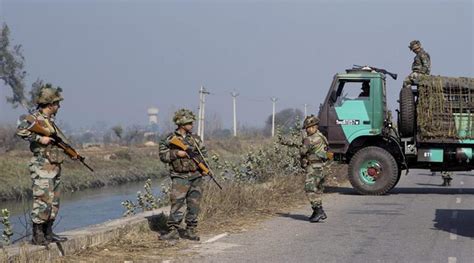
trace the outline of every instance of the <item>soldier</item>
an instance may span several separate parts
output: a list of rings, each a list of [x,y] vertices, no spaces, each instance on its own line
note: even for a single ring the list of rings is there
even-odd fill
[[[421,43],[417,40],[411,41],[409,46],[410,50],[416,54],[416,55],[412,64],[412,73],[408,75],[405,79],[403,83],[403,87],[410,87],[414,84],[418,84],[418,81],[420,77],[425,75],[429,75],[431,70],[431,66],[430,55],[421,47]]]
[[[369,97],[370,95],[370,86],[369,82],[365,81],[362,84],[361,91],[359,95],[359,97]]]
[[[451,186],[452,176],[451,172],[443,171],[441,174],[443,180],[443,184],[442,182],[441,186]]]
[[[326,138],[318,129],[319,120],[315,115],[310,115],[305,118],[302,128],[306,130],[307,136],[303,139],[303,143],[300,148],[301,162],[306,174],[305,186],[305,190],[307,197],[310,201],[313,212],[309,219],[310,222],[318,222],[327,218],[327,216],[322,207],[322,203],[323,185],[326,174],[323,170],[324,163],[327,159],[327,149],[328,143]]]
[[[52,133],[61,133],[55,123],[54,118],[60,107],[60,103],[63,99],[60,93],[62,92],[61,88],[53,88],[50,84],[46,84],[40,90],[36,99],[37,111],[23,118],[18,125],[17,135],[30,142],[30,149],[34,155],[29,164],[30,175],[32,180],[33,205],[31,215],[33,232],[32,243],[36,245],[47,245],[51,242],[57,242],[66,241],[66,238],[58,236],[52,232],[52,228],[59,209],[60,184],[61,164],[64,160],[62,152],[58,147],[54,145],[54,140],[50,137],[39,135],[28,130],[32,122],[36,122]]]
[[[202,176],[198,170],[198,166],[189,156],[186,151],[181,150],[175,147],[169,142],[175,137],[181,140],[190,149],[194,151],[200,150],[205,155],[206,151],[199,136],[192,134],[193,123],[196,119],[194,114],[190,111],[185,109],[180,109],[175,114],[173,120],[178,127],[175,131],[164,138],[160,143],[160,159],[165,163],[169,164],[172,183],[170,193],[171,209],[169,218],[167,223],[170,229],[170,232],[160,237],[163,240],[174,240],[180,238],[178,229],[183,219],[185,210],[186,212],[185,218],[186,228],[183,237],[191,240],[198,241],[200,239],[196,232],[196,228],[198,223],[198,216],[200,209],[200,202],[202,195]]]

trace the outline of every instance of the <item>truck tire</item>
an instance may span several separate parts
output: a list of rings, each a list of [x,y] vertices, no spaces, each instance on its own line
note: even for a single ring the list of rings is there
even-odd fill
[[[375,146],[371,146],[362,149],[357,152],[356,153],[349,162],[348,173],[349,180],[354,189],[359,193],[365,195],[383,195],[392,189],[398,181],[400,173],[397,163],[393,156],[387,150]]]
[[[415,113],[415,105],[414,96],[412,91],[410,87],[403,87],[400,92],[400,101],[399,99],[400,106],[400,110],[399,131],[403,137],[413,137],[415,130],[415,122],[416,118]]]
[[[395,184],[391,187],[390,191],[391,190],[394,188],[395,188],[395,187],[398,183],[401,177],[402,170],[400,169],[398,169],[398,174]]]

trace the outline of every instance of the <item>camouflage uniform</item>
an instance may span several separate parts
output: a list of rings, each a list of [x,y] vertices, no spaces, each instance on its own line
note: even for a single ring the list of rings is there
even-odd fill
[[[305,170],[306,177],[305,184],[305,190],[307,197],[310,202],[313,209],[322,205],[322,196],[324,188],[323,183],[326,175],[323,169],[324,161],[326,158],[327,141],[324,135],[318,131],[315,133],[304,138],[303,143],[300,149],[300,154],[302,157],[302,163]]]
[[[39,141],[44,137],[29,130],[33,124],[39,125],[48,134],[55,134],[66,142],[64,136],[56,125],[52,116],[56,113],[59,108],[59,102],[63,100],[61,93],[61,88],[53,88],[49,83],[41,87],[35,101],[38,105],[39,110],[21,119],[18,126],[16,134],[22,138],[30,142],[30,146],[33,156],[29,163],[29,168],[32,184],[33,204],[31,214],[31,218],[33,225],[33,234],[32,243],[38,245],[46,245],[50,242],[61,242],[67,240],[67,238],[61,237],[53,233],[52,228],[59,209],[60,183],[61,165],[64,160],[64,155],[62,150],[52,143],[45,145]],[[47,110],[50,114],[44,114]]]
[[[416,55],[412,64],[412,73],[406,77],[403,83],[403,87],[409,87],[414,84],[417,84],[420,77],[422,76],[429,75],[431,70],[431,63],[430,56],[421,46],[420,41],[415,40],[410,43],[409,48],[413,50],[419,48],[419,51],[416,52]]]
[[[160,150],[159,152],[160,160],[169,165],[172,182],[170,193],[171,210],[169,219],[167,223],[171,231],[178,229],[182,221],[186,210],[185,221],[187,228],[193,234],[198,223],[198,216],[200,209],[200,203],[202,195],[202,187],[203,181],[202,176],[195,161],[187,157],[183,158],[177,156],[177,152],[181,149],[169,143],[171,139],[176,136],[186,145],[196,152],[198,147],[202,154],[206,156],[207,152],[199,136],[189,133],[183,136],[179,131],[175,131],[164,138],[160,143]]]
[[[327,217],[322,207],[322,196],[324,188],[324,182],[326,175],[325,171],[323,169],[324,163],[327,159],[327,151],[328,143],[326,137],[315,128],[314,133],[310,134],[311,129],[308,129],[319,124],[319,119],[313,115],[305,117],[303,127],[307,132],[307,136],[303,138],[303,141],[300,150],[301,162],[302,166],[305,170],[306,177],[305,182],[305,191],[314,213],[309,218],[309,222],[318,222],[327,218]]]
[[[443,171],[442,173],[441,171],[441,177],[442,175],[443,182],[441,186],[450,186],[451,184],[452,177],[452,173],[450,172]]]
[[[30,122],[25,118],[18,124],[17,135],[29,141],[31,150],[34,156],[29,163],[30,176],[32,181],[33,205],[31,214],[32,222],[38,224],[42,224],[55,219],[59,209],[59,200],[60,192],[59,188],[60,182],[61,164],[64,160],[62,152],[58,147],[51,145],[44,145],[38,142],[41,136],[29,131]],[[31,115],[35,120],[52,133],[56,132],[57,127],[54,123],[54,120],[37,111]]]

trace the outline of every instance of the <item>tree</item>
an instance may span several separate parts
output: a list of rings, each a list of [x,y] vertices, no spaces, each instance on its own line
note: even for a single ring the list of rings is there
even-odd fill
[[[42,80],[38,79],[33,83],[30,91],[29,92],[30,98],[28,99],[25,94],[25,78],[27,73],[24,69],[25,65],[25,59],[22,53],[22,45],[15,45],[11,48],[10,41],[10,31],[8,26],[4,24],[1,29],[0,36],[0,78],[4,83],[4,84],[12,89],[13,95],[12,97],[7,97],[7,102],[11,103],[14,108],[18,107],[18,105],[22,105],[26,109],[31,110],[35,105],[37,97],[41,88],[45,85]]]
[[[123,133],[123,129],[122,126],[118,125],[113,127],[112,128],[112,129],[115,135],[121,140],[122,138]]]
[[[22,54],[21,45],[10,46],[10,38],[9,40],[10,31],[8,26],[4,24],[1,30],[0,37],[0,79],[3,80],[4,84],[12,89],[13,93],[13,97],[7,97],[7,101],[15,107],[21,104],[26,108],[30,108],[31,102],[26,99],[24,90],[25,88],[24,80],[27,72],[24,69],[24,57]]]
[[[275,114],[275,127],[279,127],[281,130],[281,132],[285,134],[289,132],[292,127],[294,127],[296,121],[301,121],[303,117],[303,113],[301,110],[297,109],[288,108],[280,111]],[[267,136],[271,134],[272,122],[272,115],[270,115],[267,119],[265,125],[264,132]]]

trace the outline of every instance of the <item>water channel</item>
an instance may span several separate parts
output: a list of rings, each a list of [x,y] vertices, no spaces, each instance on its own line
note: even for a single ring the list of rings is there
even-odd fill
[[[95,189],[88,189],[71,193],[65,193],[61,196],[61,200],[59,214],[56,220],[54,231],[61,232],[86,226],[101,223],[113,219],[122,217],[125,210],[121,204],[121,201],[130,200],[136,204],[136,199],[137,191],[145,192],[143,187],[146,182],[134,182],[116,186],[111,186]],[[11,213],[10,220],[13,227],[14,235],[11,239],[13,241],[17,240],[25,236],[26,229],[24,224],[28,224],[29,232],[31,232],[31,222],[29,212],[31,205],[31,199],[25,202],[15,201],[4,201],[0,203],[0,208],[7,208]],[[161,196],[161,184],[166,178],[152,181],[152,191],[155,196]],[[0,226],[0,232],[3,231],[1,224]]]

